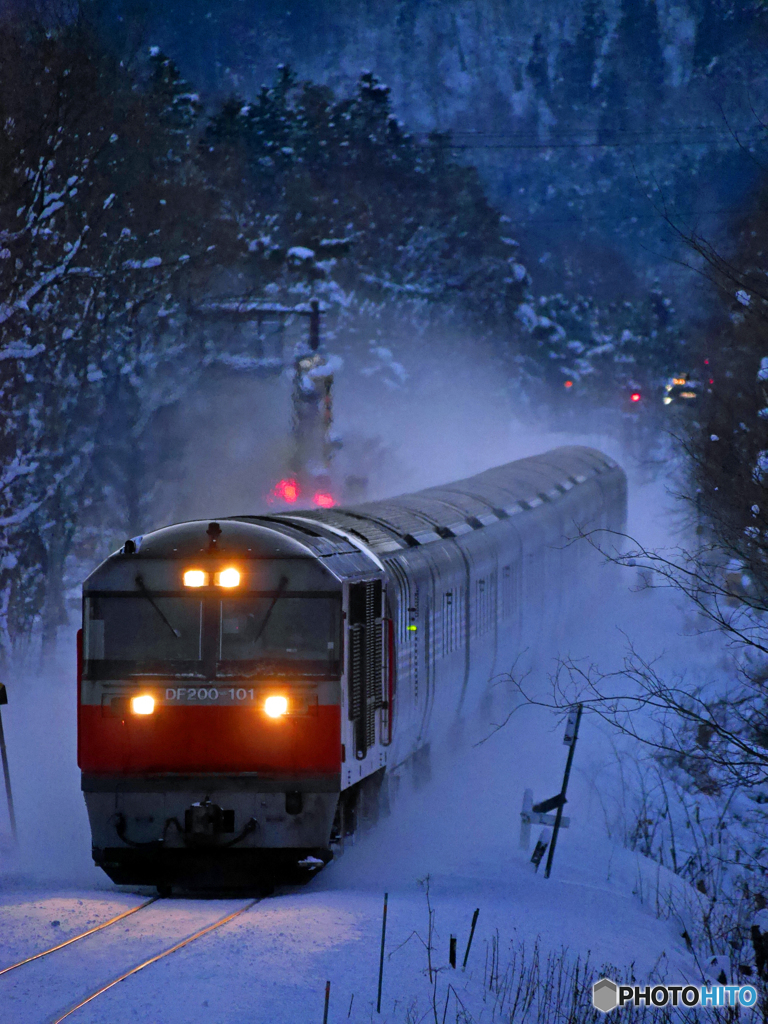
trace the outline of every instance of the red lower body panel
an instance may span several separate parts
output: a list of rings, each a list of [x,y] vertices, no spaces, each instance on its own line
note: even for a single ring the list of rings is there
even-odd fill
[[[262,772],[270,774],[339,773],[341,766],[341,737],[340,706],[320,705],[311,715],[291,716],[273,720],[254,709],[238,707],[163,707],[151,716],[107,717],[100,706],[80,705],[79,710],[79,766],[83,772],[105,773],[223,773]]]

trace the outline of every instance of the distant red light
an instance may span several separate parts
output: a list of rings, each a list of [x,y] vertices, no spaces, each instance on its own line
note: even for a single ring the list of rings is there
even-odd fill
[[[709,359],[705,359],[704,362],[705,365],[709,365]]]
[[[709,382],[710,385],[714,383],[714,379],[711,379],[710,377]]]
[[[294,503],[298,500],[300,493],[300,489],[296,480],[292,478],[287,478],[279,481],[273,489],[272,496],[288,503]]]
[[[630,400],[635,403],[640,401],[641,399],[641,394],[637,392],[633,392],[630,396]]]
[[[321,508],[325,508],[326,509],[334,507],[335,503],[334,498],[329,493],[323,492],[316,492],[313,498],[314,504]]]
[[[573,386],[573,382],[571,380],[567,380],[563,383],[565,388],[570,388]]]

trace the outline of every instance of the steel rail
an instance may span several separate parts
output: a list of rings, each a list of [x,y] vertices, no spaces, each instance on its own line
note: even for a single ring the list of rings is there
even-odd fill
[[[59,944],[0,970],[0,976],[33,961],[50,954],[86,937],[102,930],[120,921],[159,900],[161,897],[155,896],[135,907],[123,912],[107,921],[79,934],[74,936]]]
[[[255,898],[242,907],[210,925],[196,932],[180,942],[134,967],[100,988],[78,1003],[57,1019],[51,1024],[60,1024],[78,1010],[119,983],[125,980],[145,968],[184,947],[208,933],[226,924],[260,902],[262,898]]]

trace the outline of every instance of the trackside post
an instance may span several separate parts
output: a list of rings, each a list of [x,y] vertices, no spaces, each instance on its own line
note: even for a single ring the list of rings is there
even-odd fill
[[[385,893],[384,895],[381,942],[377,1002],[377,1013],[381,1013],[381,1003],[383,974],[385,945],[388,899],[388,893]]]
[[[562,810],[565,803],[568,783],[583,709],[583,705],[579,703],[571,711],[568,717],[564,742],[569,748],[564,774],[563,781],[556,812],[556,816],[545,871],[545,879],[550,877],[555,848],[562,821]]]
[[[476,908],[473,915],[469,937],[463,961],[462,970],[466,969],[468,959],[479,914],[479,908]]]
[[[5,741],[2,723],[2,717],[0,712],[0,754],[2,761],[5,789],[13,842],[17,843],[17,831],[9,768]],[[0,682],[0,706],[4,705],[8,703],[7,692],[5,685]]]
[[[323,1024],[327,1024],[328,1018],[329,1005],[331,982],[327,979],[325,989],[324,1009],[323,1020]]]

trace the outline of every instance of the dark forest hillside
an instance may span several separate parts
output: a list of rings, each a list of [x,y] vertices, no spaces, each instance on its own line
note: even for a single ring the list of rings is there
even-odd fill
[[[162,46],[206,95],[253,95],[273,77],[276,64],[289,63],[299,76],[346,91],[368,69],[390,87],[394,112],[414,130],[444,132],[451,155],[478,165],[494,199],[515,221],[516,237],[541,249],[542,271],[555,285],[566,275],[609,291],[643,289],[654,276],[669,270],[653,251],[672,245],[648,196],[661,199],[688,223],[703,220],[715,232],[755,182],[754,156],[764,141],[757,119],[768,90],[765,58],[768,18],[763,0],[676,0],[661,5],[647,0],[585,0],[578,4],[535,4],[528,0],[401,0],[392,4],[298,0],[293,3],[197,0],[153,6],[128,0],[110,5],[125,26],[139,17],[147,39]]]

